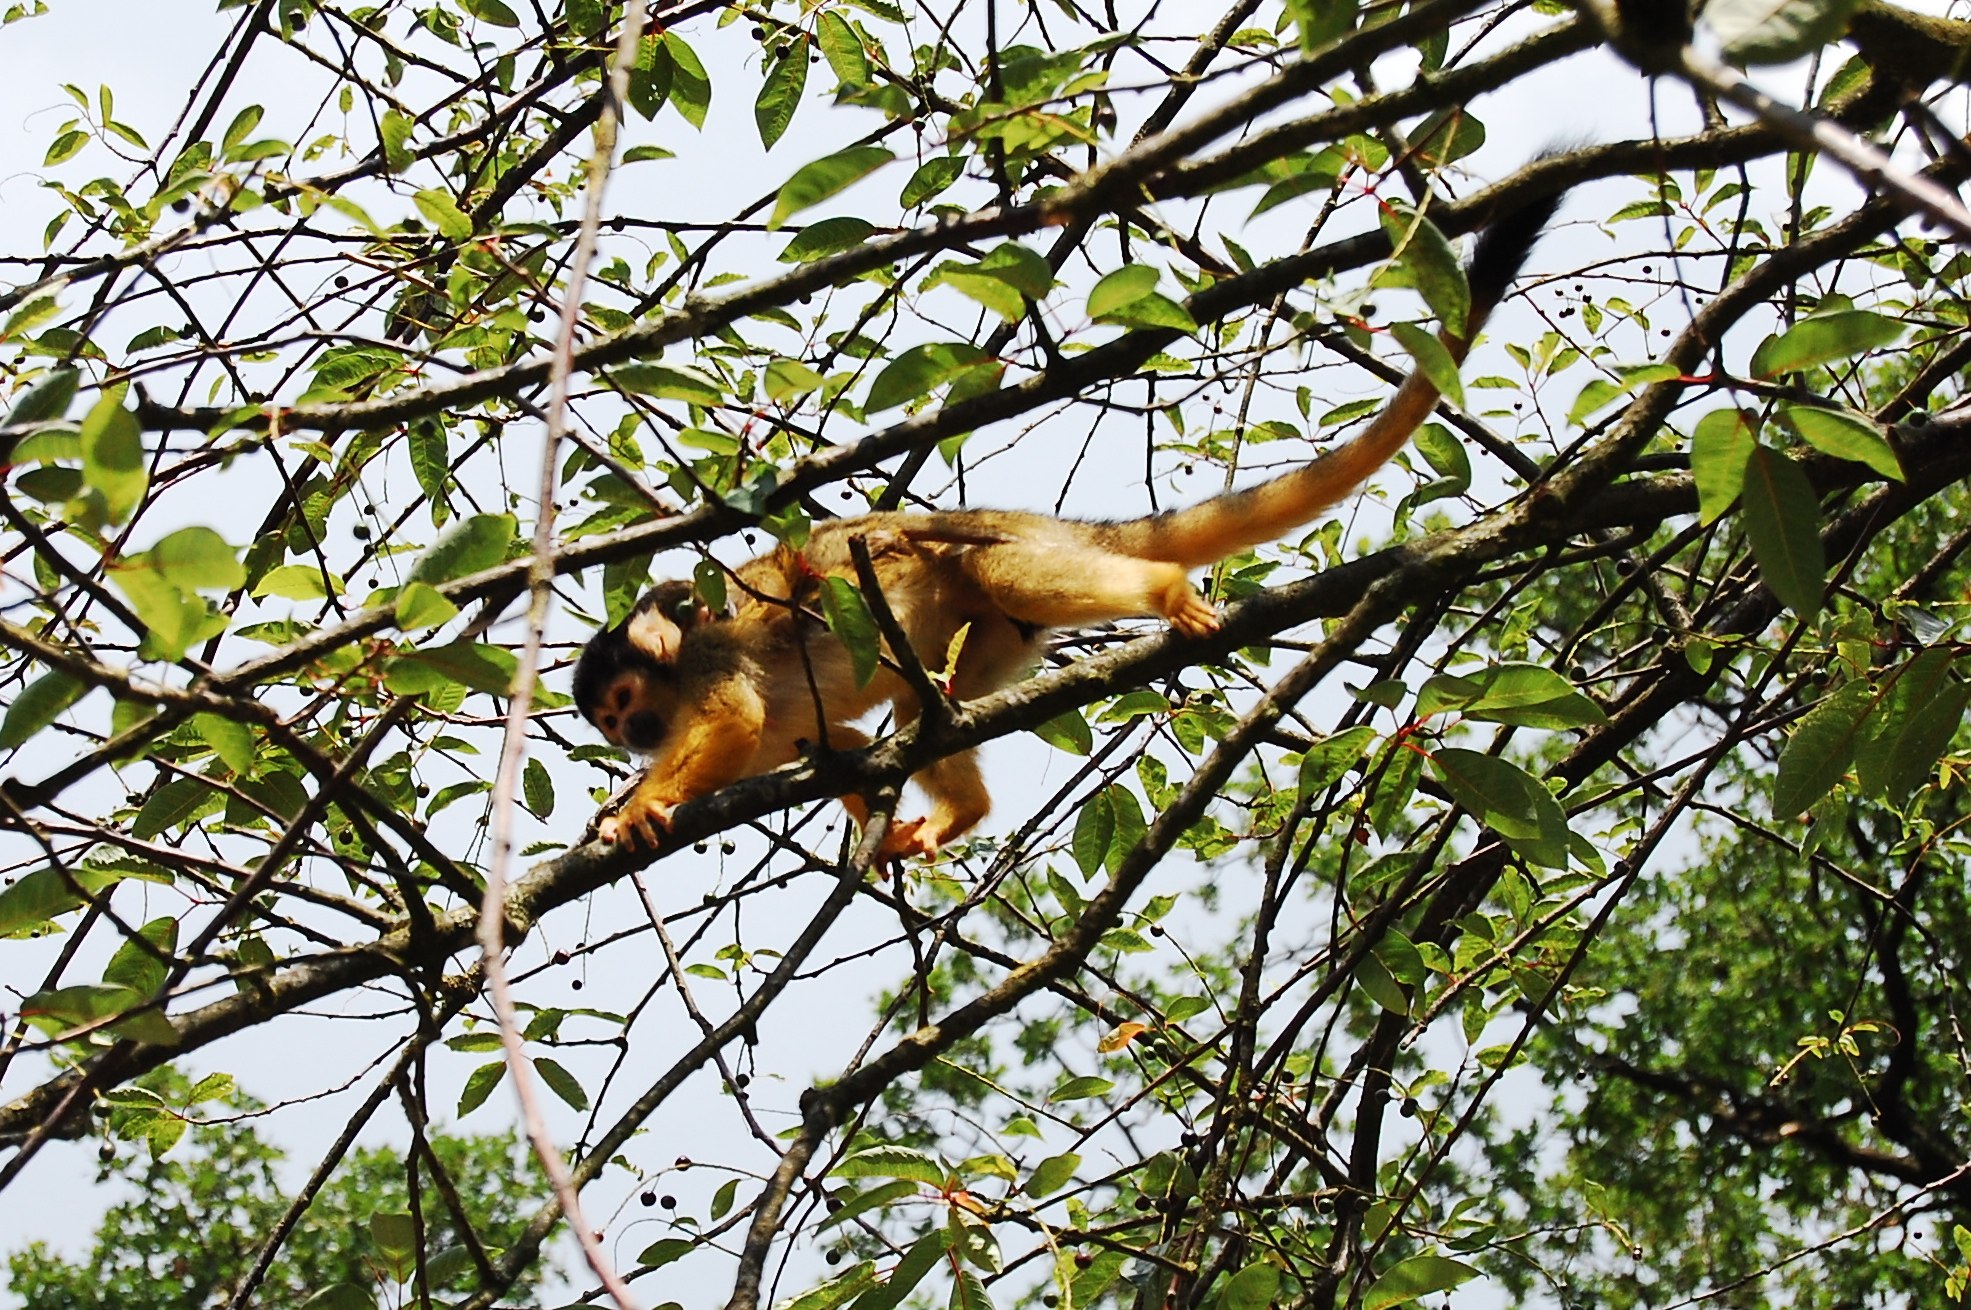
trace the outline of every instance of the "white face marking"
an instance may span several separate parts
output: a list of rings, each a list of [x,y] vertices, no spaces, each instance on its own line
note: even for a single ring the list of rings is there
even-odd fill
[[[660,662],[669,662],[675,659],[681,642],[682,631],[678,624],[659,609],[653,608],[634,617],[629,624],[628,634],[633,644]]]

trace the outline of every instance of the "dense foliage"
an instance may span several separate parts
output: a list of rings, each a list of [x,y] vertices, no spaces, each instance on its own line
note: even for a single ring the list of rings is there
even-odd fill
[[[33,1247],[14,1259],[15,1294],[36,1305],[158,1303],[494,1305],[539,1283],[563,1212],[503,1139],[422,1149],[429,1123],[503,1133],[514,1085],[538,1089],[523,1118],[581,1194],[596,1300],[613,1268],[644,1304],[1214,1307],[1489,1304],[1850,1306],[1961,1298],[1971,1266],[1964,1026],[1967,514],[1965,98],[1971,26],[1870,0],[1717,1],[1693,34],[1677,6],[1352,0],[714,2],[220,0],[135,94],[13,61],[62,105],[10,148],[11,247],[0,252],[0,939],[0,1187],[9,1203],[103,1151],[108,1215],[85,1262]],[[585,842],[585,824],[631,769],[571,712],[564,666],[594,624],[623,617],[652,576],[688,577],[715,604],[732,564],[833,514],[974,502],[1113,517],[1195,500],[1344,440],[1414,365],[1447,395],[1412,447],[1332,523],[1212,571],[1224,631],[1195,641],[1132,625],[1061,634],[1036,677],[857,752],[823,752],[685,807],[656,859]],[[999,804],[983,832],[932,863],[872,871],[833,796],[877,796],[941,753],[979,742]],[[1455,247],[1502,207],[1567,191],[1562,220],[1459,377],[1433,335],[1469,302]],[[492,878],[503,887],[509,1010],[473,935]],[[874,661],[877,626],[849,590],[818,617]],[[83,7],[49,0],[0,13],[0,48]],[[271,1140],[307,1139],[306,1185],[276,1189]],[[1548,140],[1592,99],[1602,138]],[[215,1113],[235,1082],[274,1103]]]

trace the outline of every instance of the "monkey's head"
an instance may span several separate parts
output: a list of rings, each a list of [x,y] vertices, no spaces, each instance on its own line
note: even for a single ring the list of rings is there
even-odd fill
[[[611,744],[642,753],[655,752],[675,715],[678,693],[675,661],[686,634],[713,616],[707,607],[695,599],[690,582],[668,581],[650,588],[623,622],[597,632],[586,645],[575,666],[572,691],[578,710]]]

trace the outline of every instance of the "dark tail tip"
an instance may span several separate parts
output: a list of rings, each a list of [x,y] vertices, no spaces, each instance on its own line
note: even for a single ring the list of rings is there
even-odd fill
[[[1478,237],[1467,272],[1474,310],[1483,313],[1503,299],[1542,234],[1561,206],[1564,194],[1557,192],[1525,200],[1495,215]]]

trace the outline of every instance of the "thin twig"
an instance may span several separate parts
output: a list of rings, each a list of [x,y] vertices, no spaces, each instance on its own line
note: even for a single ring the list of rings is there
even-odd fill
[[[637,1310],[638,1301],[616,1272],[581,1210],[578,1194],[542,1112],[504,968],[506,940],[506,867],[512,856],[512,823],[534,689],[553,592],[555,569],[554,509],[557,489],[557,455],[574,365],[574,341],[581,314],[583,284],[594,253],[601,221],[603,195],[614,158],[617,124],[646,20],[645,0],[629,0],[610,66],[595,130],[595,149],[589,161],[584,214],[563,297],[555,352],[552,363],[533,549],[528,575],[530,598],[527,632],[506,720],[491,819],[492,849],[477,929],[489,994],[497,1017],[504,1054],[528,1136],[552,1186],[558,1204],[590,1266],[621,1310]]]

